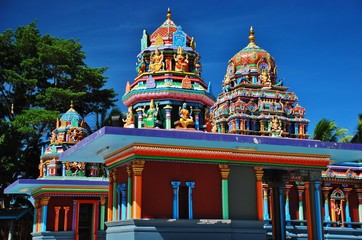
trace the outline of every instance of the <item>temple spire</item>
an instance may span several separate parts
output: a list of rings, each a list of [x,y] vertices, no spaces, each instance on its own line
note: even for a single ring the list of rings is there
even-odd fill
[[[74,108],[73,100],[71,100],[70,108]]]
[[[252,26],[250,27],[249,38],[248,36],[250,43],[248,44],[252,45],[255,45],[255,39],[253,27]]]
[[[172,16],[170,8],[168,8],[167,15],[167,19],[170,20],[171,20],[171,16]]]

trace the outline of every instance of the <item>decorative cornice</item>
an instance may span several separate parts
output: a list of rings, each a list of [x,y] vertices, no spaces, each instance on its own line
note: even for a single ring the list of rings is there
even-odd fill
[[[269,152],[262,152],[254,150],[236,150],[212,148],[213,149],[207,148],[176,146],[169,146],[153,144],[148,144],[134,143],[109,155],[105,156],[105,162],[108,168],[112,168],[131,161],[135,159],[152,160],[179,161],[215,163],[242,164],[247,164],[253,166],[266,166],[270,167],[274,166],[293,167],[297,167],[305,169],[313,169],[324,168],[329,164],[330,160],[328,156],[324,155],[304,154]]]
[[[229,172],[230,174],[230,169],[228,165],[226,164],[219,164],[219,167],[222,178],[222,180],[228,180]]]

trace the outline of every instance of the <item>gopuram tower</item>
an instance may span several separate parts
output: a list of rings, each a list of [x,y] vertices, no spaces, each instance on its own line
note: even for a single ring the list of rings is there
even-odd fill
[[[288,87],[284,86],[282,81],[277,79],[277,69],[275,61],[268,52],[256,45],[253,28],[251,26],[249,36],[249,44],[230,59],[227,68],[222,87],[223,91],[219,95],[215,104],[211,109],[212,119],[213,117],[214,132],[250,135],[260,135],[276,137],[284,137],[306,139],[310,135],[306,134],[309,119],[304,118],[305,108],[299,105],[297,96],[292,92],[288,92]]]
[[[162,128],[167,129],[176,128],[200,130],[204,130],[205,118],[205,112],[215,103],[215,98],[209,91],[210,85],[205,83],[201,77],[201,70],[200,56],[196,50],[196,44],[194,38],[189,36],[182,30],[181,26],[177,26],[171,19],[171,12],[169,8],[167,15],[167,20],[149,36],[144,29],[141,41],[141,51],[137,57],[138,59],[136,70],[138,74],[132,83],[127,82],[126,91],[122,99],[123,103],[128,107],[127,119],[125,120],[125,127],[148,128]]]

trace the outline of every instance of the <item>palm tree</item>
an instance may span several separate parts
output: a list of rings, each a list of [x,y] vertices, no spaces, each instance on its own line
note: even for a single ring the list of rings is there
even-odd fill
[[[357,130],[356,134],[353,136],[350,142],[353,143],[362,143],[362,114],[359,114],[358,117],[356,130]]]
[[[123,126],[123,120],[122,122],[123,117],[123,113],[122,112],[119,108],[115,107],[111,108],[113,109],[102,109],[96,112],[95,115],[95,123],[92,129],[95,131],[105,126],[112,126],[115,118],[117,121],[114,123],[118,126]]]
[[[326,119],[327,118],[322,118],[317,124],[314,130],[314,132],[313,139],[318,140],[332,142],[349,142],[352,137],[351,135],[347,135],[345,134],[349,131],[348,130],[347,128],[340,128],[336,125],[335,121]]]

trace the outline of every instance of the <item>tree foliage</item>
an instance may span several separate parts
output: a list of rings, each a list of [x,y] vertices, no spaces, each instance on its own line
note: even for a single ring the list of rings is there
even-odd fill
[[[317,123],[315,128],[314,131],[313,139],[318,140],[332,142],[347,142],[351,139],[351,135],[346,135],[348,131],[348,129],[344,128],[339,128],[335,122],[336,121],[325,119],[327,118],[323,118]]]
[[[48,141],[48,133],[54,128],[55,121],[60,112],[64,112],[68,109],[72,100],[77,111],[83,117],[93,113],[99,112],[99,109],[108,109],[114,106],[116,94],[113,89],[104,88],[107,79],[104,75],[107,68],[91,68],[85,62],[86,56],[79,41],[72,39],[68,40],[55,37],[46,34],[42,36],[35,21],[28,25],[18,27],[15,31],[10,29],[0,33],[0,165],[0,185],[2,190],[10,183],[16,180],[20,172],[26,172],[27,177],[35,178],[39,175],[37,167],[39,163],[40,149],[43,144]]]
[[[362,114],[359,114],[358,117],[356,129],[356,132],[354,136],[352,137],[351,142],[354,143],[362,143]]]

